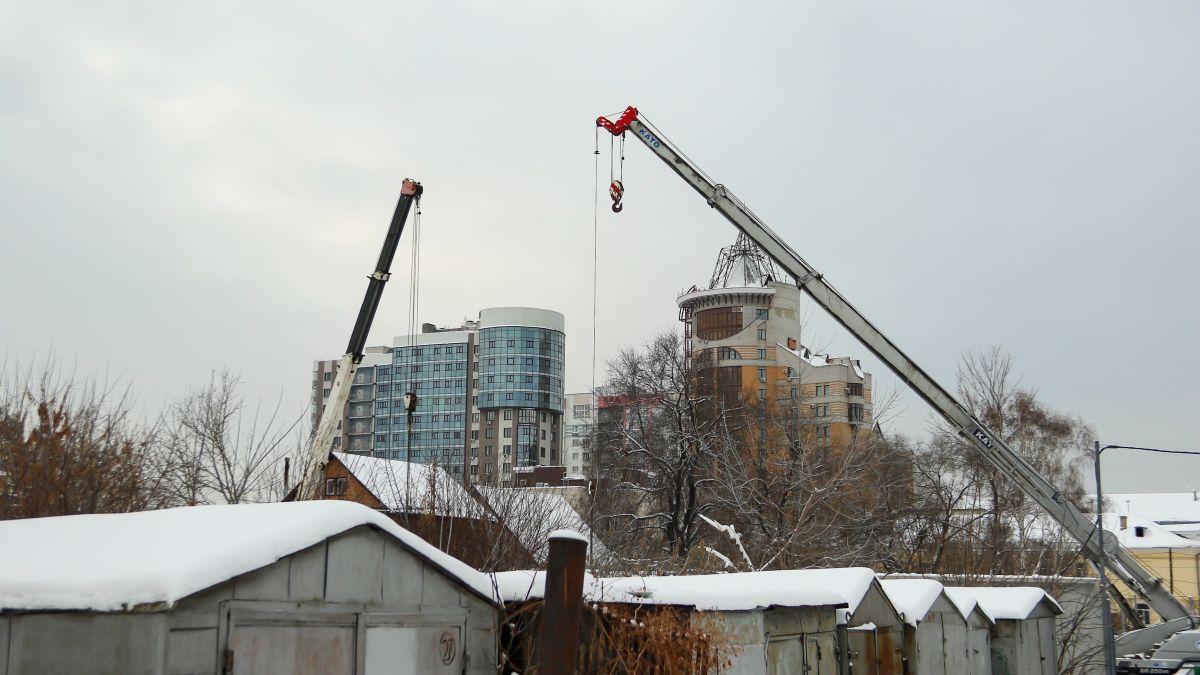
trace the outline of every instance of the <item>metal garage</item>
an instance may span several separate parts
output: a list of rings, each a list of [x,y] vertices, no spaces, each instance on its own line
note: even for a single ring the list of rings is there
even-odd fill
[[[73,516],[0,522],[0,538],[11,552],[0,561],[0,675],[70,674],[153,675],[216,674],[360,675],[422,673],[495,673],[495,605],[488,578],[436,549],[369,508],[348,502],[323,502],[193,507],[129,514]]]

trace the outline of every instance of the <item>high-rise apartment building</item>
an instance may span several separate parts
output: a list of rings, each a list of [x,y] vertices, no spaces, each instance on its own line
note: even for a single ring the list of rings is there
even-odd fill
[[[591,459],[591,450],[588,441],[594,422],[594,395],[586,393],[567,394],[564,411],[563,460],[567,477],[576,478],[590,475]]]
[[[863,372],[857,360],[814,354],[800,344],[801,316],[801,293],[745,235],[739,235],[737,243],[722,250],[708,289],[692,288],[677,299],[687,347],[699,372],[701,384],[729,408],[758,409],[760,442],[776,444],[779,439],[767,440],[769,430],[782,430],[794,441],[805,445],[826,446],[850,443],[871,426],[871,374]]]
[[[557,312],[525,306],[482,309],[478,319],[448,330],[425,323],[420,334],[396,337],[392,347],[369,347],[357,373],[335,446],[346,451],[417,462],[437,463],[468,482],[510,484],[516,468],[562,463],[561,438],[564,391],[565,334],[563,316]],[[313,383],[314,424],[324,406],[336,361],[319,361],[314,364]],[[418,396],[417,410],[410,420],[403,406],[404,393],[412,391]]]

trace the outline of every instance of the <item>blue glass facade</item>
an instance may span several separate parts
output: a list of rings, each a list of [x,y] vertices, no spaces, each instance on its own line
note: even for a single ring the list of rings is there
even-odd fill
[[[563,409],[564,391],[564,334],[560,331],[534,327],[500,326],[483,328],[479,330],[478,409],[511,407],[545,409],[561,413]]]
[[[391,367],[377,367],[376,372],[377,386],[375,420],[375,455],[424,463],[462,464],[467,413],[470,409],[468,374],[471,355],[468,342],[460,342],[394,347]],[[418,412],[414,413],[410,439],[403,400],[404,394],[411,390],[419,396]]]

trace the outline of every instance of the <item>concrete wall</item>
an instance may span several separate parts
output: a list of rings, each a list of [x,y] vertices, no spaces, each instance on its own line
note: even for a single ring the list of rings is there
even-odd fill
[[[393,538],[367,526],[361,526],[268,565],[181,600],[172,610],[153,613],[65,613],[0,616],[0,636],[10,632],[9,639],[0,641],[0,675],[26,675],[92,673],[100,675],[219,675],[231,650],[234,672],[353,675],[373,672],[369,665],[372,655],[395,651],[400,641],[403,654],[453,655],[448,672],[495,673],[495,608],[401,546]],[[443,672],[428,667],[411,672]]]

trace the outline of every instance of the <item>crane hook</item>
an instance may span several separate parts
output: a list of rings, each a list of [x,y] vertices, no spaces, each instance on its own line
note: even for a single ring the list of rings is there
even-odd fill
[[[613,201],[612,210],[615,214],[621,212],[623,208],[621,202],[624,190],[622,182],[619,180],[613,180],[610,185],[610,196]]]

